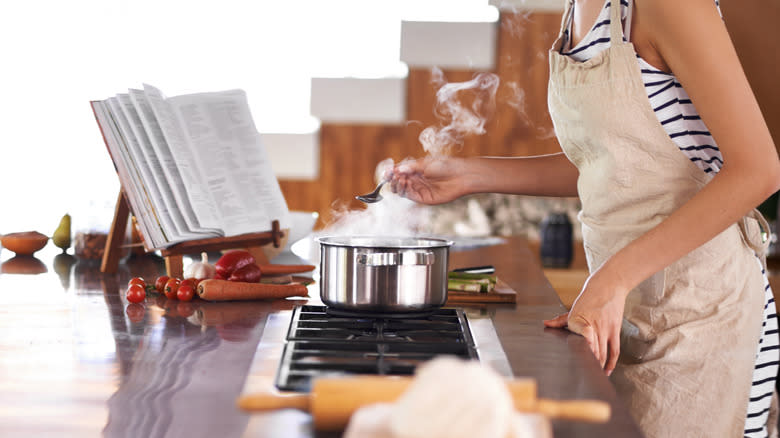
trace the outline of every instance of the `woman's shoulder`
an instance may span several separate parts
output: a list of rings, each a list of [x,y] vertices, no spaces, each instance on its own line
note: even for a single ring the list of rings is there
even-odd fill
[[[640,20],[646,21],[651,27],[660,26],[657,33],[674,28],[685,27],[689,29],[709,25],[718,22],[722,23],[719,7],[719,2],[715,0],[687,0],[683,1],[675,0],[633,0],[636,12]]]
[[[670,72],[677,57],[690,55],[692,51],[706,50],[710,44],[708,39],[712,36],[726,31],[719,9],[718,2],[714,0],[688,0],[681,2],[677,0],[634,0],[634,29],[632,33],[632,40],[639,54],[649,63],[660,70]]]

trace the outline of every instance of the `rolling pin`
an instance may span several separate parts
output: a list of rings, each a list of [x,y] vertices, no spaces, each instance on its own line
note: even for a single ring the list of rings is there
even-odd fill
[[[250,412],[283,409],[297,409],[312,414],[315,429],[326,431],[342,430],[346,427],[352,414],[362,406],[380,402],[393,402],[400,397],[412,381],[411,377],[356,376],[347,377],[319,378],[313,381],[311,393],[259,393],[242,396],[236,402],[240,409]],[[561,401],[537,398],[537,388],[535,380],[530,378],[508,379],[507,386],[513,399],[516,411],[541,413],[549,418],[591,422],[605,422],[609,420],[611,413],[610,407],[605,401],[583,400]]]

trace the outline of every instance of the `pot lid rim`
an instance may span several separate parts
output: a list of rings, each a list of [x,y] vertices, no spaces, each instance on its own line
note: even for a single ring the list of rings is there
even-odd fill
[[[347,247],[374,248],[411,249],[449,247],[453,246],[454,242],[448,239],[436,237],[422,236],[380,236],[362,235],[348,236],[330,235],[317,237],[316,241],[323,245]],[[374,239],[375,243],[361,241]],[[393,241],[401,242],[403,243],[393,243]]]

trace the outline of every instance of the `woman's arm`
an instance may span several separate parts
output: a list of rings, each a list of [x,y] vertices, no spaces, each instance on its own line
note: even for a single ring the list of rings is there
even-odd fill
[[[418,202],[429,204],[436,204],[448,202],[461,196],[477,193],[500,193],[545,196],[577,196],[577,183],[578,171],[562,152],[548,155],[506,158],[496,157],[475,157],[467,158],[445,157],[427,157],[400,163],[389,174],[392,190]]]
[[[780,162],[772,140],[723,23],[712,0],[642,0],[635,1],[637,18],[652,32],[651,43],[682,84],[717,143],[724,159],[724,166],[708,185],[665,220],[618,252],[590,277],[568,316],[569,328],[585,335],[597,356],[608,372],[614,368],[619,350],[619,334],[623,303],[628,293],[642,281],[716,236],[780,188]],[[567,321],[563,315],[547,324],[553,326],[563,326]]]

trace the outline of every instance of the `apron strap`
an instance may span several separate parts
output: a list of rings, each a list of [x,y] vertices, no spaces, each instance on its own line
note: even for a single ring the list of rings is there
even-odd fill
[[[567,0],[566,2],[564,11],[562,15],[561,23],[558,36],[553,45],[552,50],[558,52],[562,52],[563,40],[564,34],[569,25],[574,4],[574,0]]]
[[[622,22],[621,5],[620,0],[610,0],[610,40],[611,46],[615,46],[623,41],[623,33]]]
[[[631,40],[631,30],[633,11],[633,6],[634,0],[628,0],[627,16],[624,29],[624,35],[626,40],[629,41]]]
[[[563,35],[564,31],[567,29],[571,16],[575,0],[567,0],[565,4],[565,8],[562,15],[562,19],[560,28],[559,33],[559,37]]]

